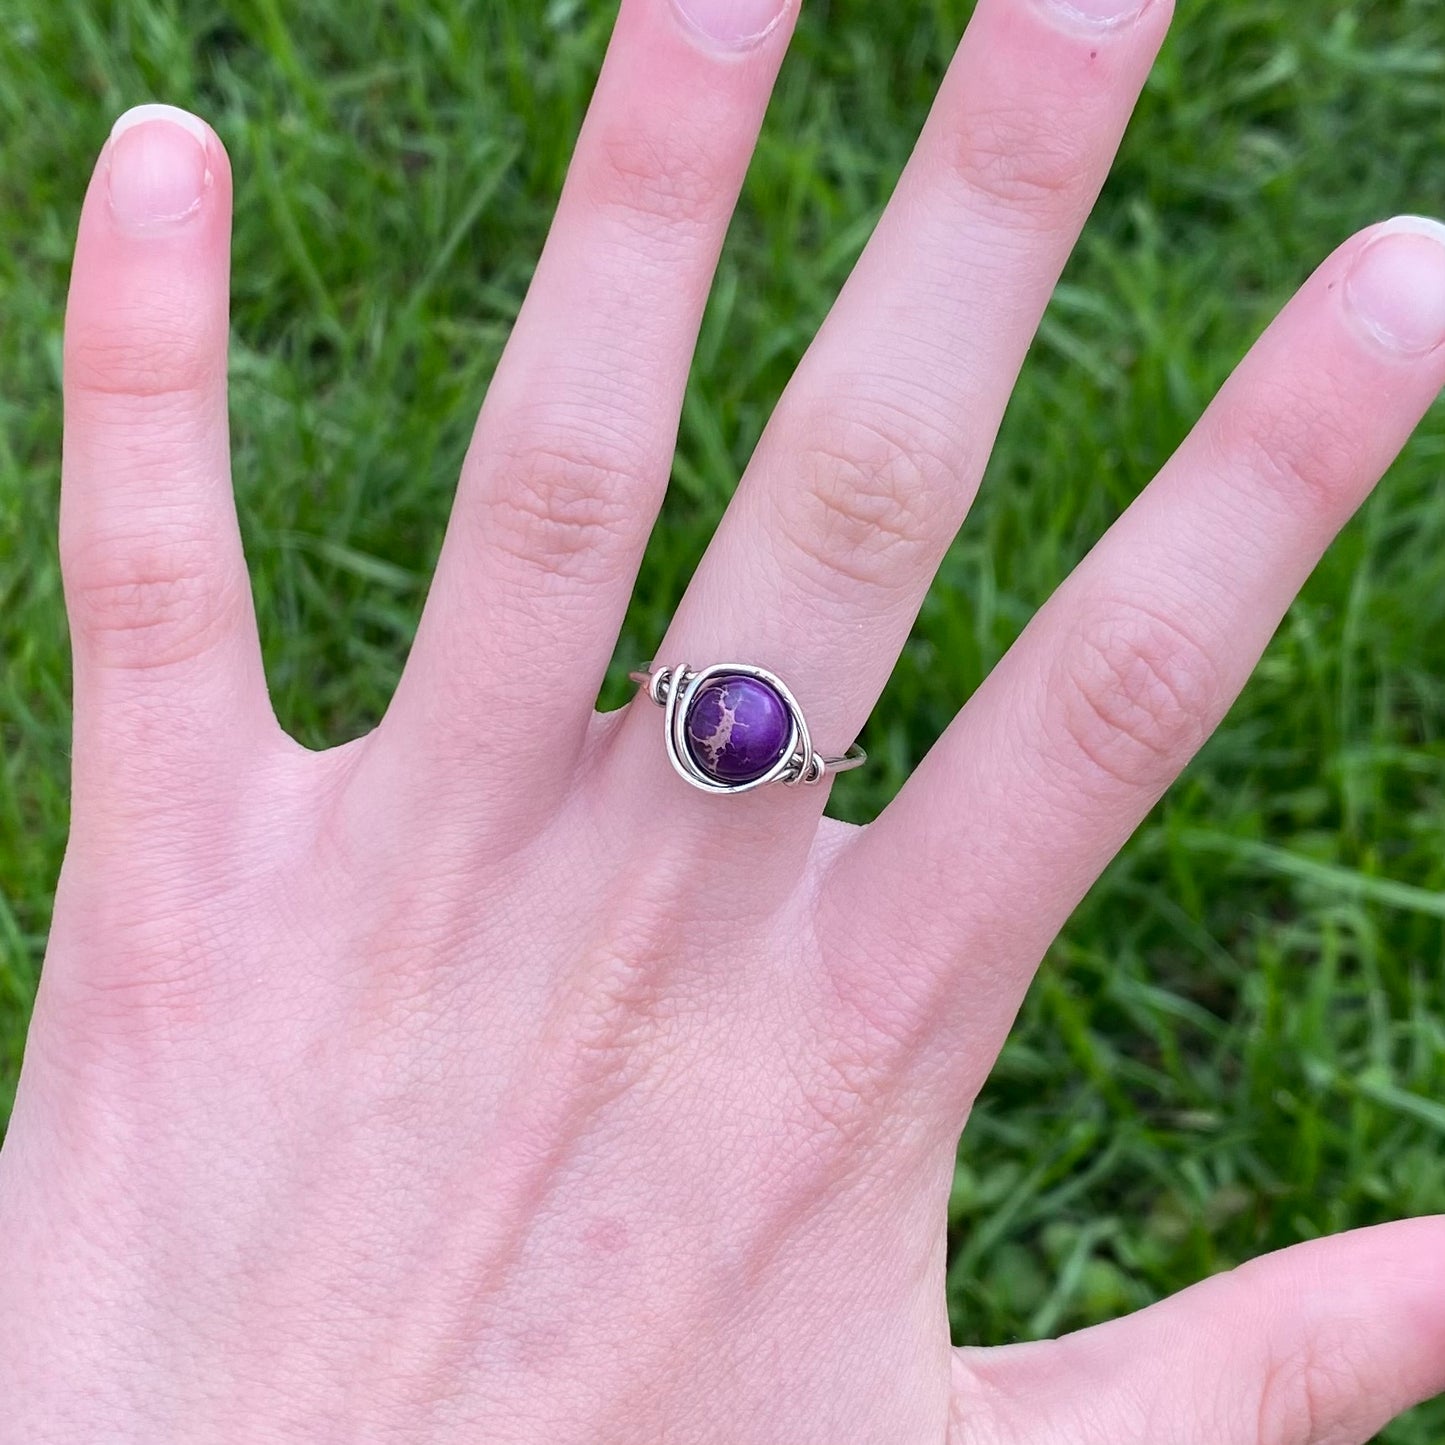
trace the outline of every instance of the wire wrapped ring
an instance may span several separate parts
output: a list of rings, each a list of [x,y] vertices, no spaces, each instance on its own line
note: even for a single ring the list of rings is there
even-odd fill
[[[799,704],[787,686],[771,671],[747,664],[719,663],[695,670],[684,664],[653,669],[651,663],[629,673],[652,701],[665,709],[664,731],[668,757],[677,773],[693,786],[710,793],[739,793],[778,781],[789,785],[816,784],[828,775],[860,766],[867,756],[856,742],[841,756],[823,756],[815,751]]]

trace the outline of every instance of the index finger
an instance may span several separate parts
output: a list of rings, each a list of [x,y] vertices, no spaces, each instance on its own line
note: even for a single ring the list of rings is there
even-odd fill
[[[967,1069],[951,1068],[951,1085],[969,1098],[990,1064],[1043,952],[1087,888],[1227,711],[1320,554],[1384,472],[1445,381],[1445,226],[1406,216],[1351,239],[1326,261],[1251,351],[1172,459],[1032,621],[890,806],[840,856],[828,889],[830,927],[848,938],[852,997],[892,1018],[905,999],[930,1001],[925,1029]]]

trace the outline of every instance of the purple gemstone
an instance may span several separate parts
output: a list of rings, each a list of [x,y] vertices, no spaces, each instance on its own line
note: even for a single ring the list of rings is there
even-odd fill
[[[714,781],[730,784],[752,782],[769,772],[787,752],[792,733],[792,716],[781,694],[766,681],[742,674],[719,674],[706,681],[693,698],[686,717],[685,731],[689,756],[701,771]]]

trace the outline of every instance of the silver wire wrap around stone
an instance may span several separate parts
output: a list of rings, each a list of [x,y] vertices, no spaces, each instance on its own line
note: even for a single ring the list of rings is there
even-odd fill
[[[653,702],[665,709],[664,732],[668,759],[682,779],[708,793],[740,793],[778,781],[791,786],[817,784],[828,775],[861,766],[867,755],[856,742],[841,756],[825,756],[815,752],[801,708],[789,688],[772,672],[749,664],[719,663],[695,670],[685,664],[654,669],[651,663],[629,673]]]

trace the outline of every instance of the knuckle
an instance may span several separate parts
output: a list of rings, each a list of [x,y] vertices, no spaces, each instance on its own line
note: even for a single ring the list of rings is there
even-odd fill
[[[177,312],[175,298],[157,296],[130,299],[67,329],[65,344],[66,387],[75,396],[157,398],[210,393],[224,386],[226,347],[224,333],[219,335],[205,319]]]
[[[497,458],[497,472],[478,519],[486,544],[531,565],[541,565],[560,575],[588,577],[609,569],[617,550],[633,544],[644,509],[636,497],[644,480],[651,482],[652,461],[623,439],[580,436],[574,431],[564,439],[515,436]]]
[[[674,918],[691,879],[685,859],[665,854],[635,868],[617,880],[600,901],[596,927],[588,945],[557,981],[557,1018],[567,1021],[558,1028],[568,1050],[596,1085],[617,1089],[653,1064],[665,1067],[674,1039],[678,989],[691,981],[680,976],[689,965],[677,949],[675,931],[669,921]]]
[[[1266,1360],[1259,1388],[1256,1428],[1258,1445],[1312,1445],[1323,1440],[1361,1438],[1354,1427],[1369,1428],[1359,1417],[1361,1402],[1369,1399],[1368,1381],[1360,1360],[1358,1340],[1343,1329],[1317,1323],[1295,1348]]]
[[[890,954],[866,959],[846,954],[832,962],[825,983],[825,1027],[820,1031],[823,1041],[821,1052],[832,1064],[837,1077],[850,1077],[866,1064],[869,1077],[888,1073],[896,1062],[911,1055],[930,1026],[930,1011],[939,1003],[928,986],[929,972],[918,960],[902,961],[901,950],[890,950]]]
[[[939,1120],[935,1105],[944,1079],[940,1070],[926,1063],[930,1025],[907,1004],[893,1007],[876,1000],[840,997],[828,1002],[813,1029],[806,1057],[793,1062],[791,1086],[785,1093],[788,1109],[781,1130],[791,1138],[797,1151],[853,1169],[876,1157],[874,1146],[885,1136],[892,1158],[924,1148],[939,1138]],[[824,1033],[827,1024],[837,1025],[839,1033]]]
[[[1206,649],[1173,622],[1132,604],[1096,608],[1079,624],[1059,655],[1049,695],[1057,697],[1058,720],[1075,760],[1084,770],[1129,788],[1161,792],[1203,742],[1225,697],[1216,666]]]
[[[1315,394],[1304,394],[1284,381],[1273,381],[1242,396],[1230,410],[1217,437],[1217,448],[1224,454],[1227,470],[1264,484],[1278,494],[1286,505],[1333,519],[1358,502],[1359,478],[1367,466],[1368,429],[1348,425],[1349,408]]]
[[[652,120],[640,125],[634,123],[602,135],[599,146],[600,162],[590,175],[589,194],[595,204],[641,222],[690,231],[707,228],[725,219],[731,207],[731,189],[717,163],[714,147],[678,122],[660,131]]]
[[[803,1011],[808,1023],[807,1067],[798,1069],[804,1117],[833,1137],[857,1142],[872,1128],[897,1119],[899,1098],[937,1081],[924,1079],[923,1057],[928,1040],[936,1033],[948,973],[907,919],[890,913],[888,937],[881,941],[869,926],[833,913],[824,923],[814,967],[801,974]]]
[[[950,169],[972,193],[1013,213],[1040,211],[1051,221],[1060,210],[1070,213],[1084,201],[1090,189],[1090,157],[1084,136],[1026,98],[1015,105],[970,113],[961,119],[946,136]]]
[[[160,667],[189,660],[203,653],[235,622],[246,605],[246,588],[219,570],[210,541],[193,535],[152,531],[143,535],[97,539],[67,545],[64,555],[68,608],[72,626],[90,651],[103,665],[125,669]]]
[[[830,1050],[807,1065],[795,1065],[791,1115],[784,1127],[801,1151],[825,1158],[857,1158],[878,1128],[893,1093],[884,1071],[873,1063],[843,1052],[836,1044]]]
[[[944,441],[934,428],[899,409],[877,405],[850,407],[833,401],[824,417],[804,420],[809,440],[795,456],[796,475],[779,486],[775,534],[785,560],[801,573],[802,584],[836,602],[840,594],[894,594],[914,583],[944,540],[947,481],[950,471]]]

